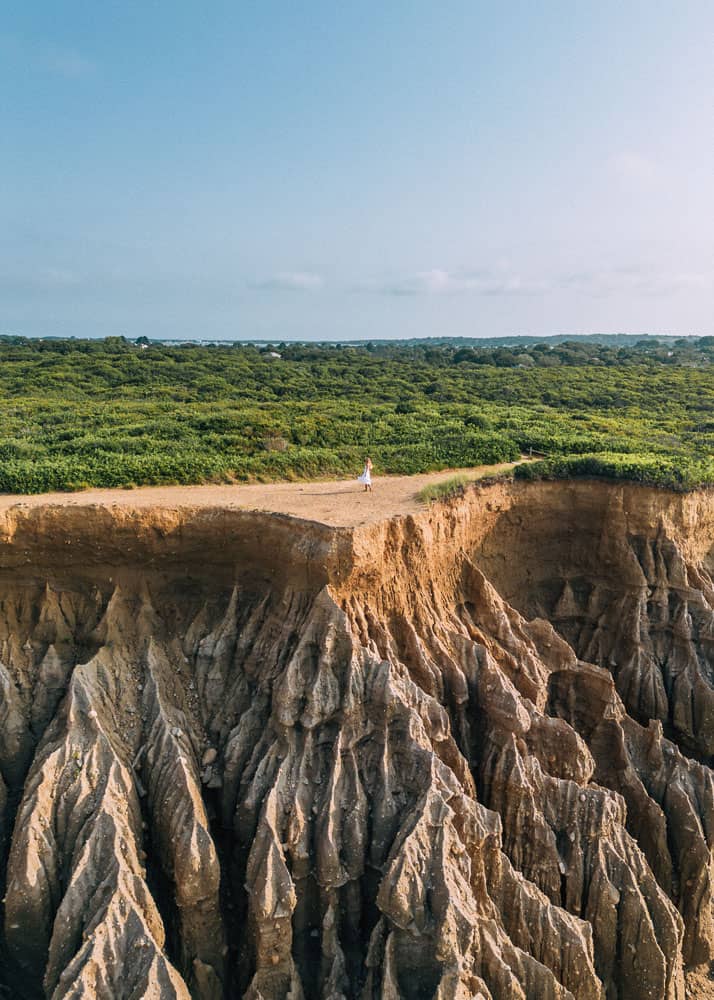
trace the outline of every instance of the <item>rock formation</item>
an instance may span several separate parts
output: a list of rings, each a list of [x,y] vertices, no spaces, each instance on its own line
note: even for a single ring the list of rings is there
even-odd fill
[[[709,574],[714,533],[714,498],[592,483],[504,483],[477,488],[421,514],[354,529],[335,529],[278,515],[202,509],[135,511],[129,506],[12,508],[0,524],[0,833],[3,892],[0,993],[19,998],[172,998],[486,1000],[642,1000],[713,996],[712,848],[714,821],[714,585]]]

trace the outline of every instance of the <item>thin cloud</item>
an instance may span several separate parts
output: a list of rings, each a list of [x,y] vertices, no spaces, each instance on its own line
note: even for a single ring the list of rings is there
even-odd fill
[[[0,36],[0,53],[7,59],[13,59],[24,67],[67,79],[79,79],[95,73],[96,64],[75,49],[56,45],[38,40],[23,38],[15,35],[4,34]]]
[[[325,283],[323,276],[312,272],[281,272],[267,278],[248,283],[251,288],[265,290],[281,290],[305,292],[313,292],[321,290]]]
[[[714,290],[714,272],[698,271],[665,271],[631,267],[608,269],[596,269],[535,278],[523,276],[505,269],[453,272],[443,269],[433,269],[382,281],[373,281],[356,286],[355,290],[362,293],[386,295],[396,297],[427,297],[469,295],[491,297],[541,296],[549,293],[570,292],[599,298],[627,295],[652,297],[673,295],[678,293]]]
[[[665,296],[685,292],[714,290],[714,272],[667,271],[656,271],[634,268],[622,268],[620,269],[580,272],[562,276],[559,283],[562,287],[596,297],[607,297],[613,295],[631,294],[649,297]]]
[[[6,291],[45,292],[71,288],[77,288],[83,284],[83,277],[75,272],[63,268],[45,267],[34,270],[20,271],[0,271],[0,288]]]
[[[70,50],[48,50],[45,59],[46,66],[51,72],[68,79],[78,79],[92,74],[95,70],[95,64],[77,52]]]
[[[629,150],[630,151],[621,151],[610,156],[608,163],[610,171],[618,180],[627,186],[639,189],[652,189],[658,187],[663,179],[663,170],[657,161],[643,153]]]
[[[526,280],[517,274],[486,271],[451,272],[443,269],[431,269],[383,282],[372,283],[364,286],[365,290],[393,296],[446,295],[471,294],[486,296],[535,295],[546,291],[548,287],[544,281]]]

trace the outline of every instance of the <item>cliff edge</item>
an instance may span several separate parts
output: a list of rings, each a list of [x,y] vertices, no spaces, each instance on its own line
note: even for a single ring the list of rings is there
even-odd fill
[[[170,998],[486,1000],[713,997],[712,852],[714,836],[714,493],[672,494],[619,483],[498,483],[472,487],[462,496],[419,513],[345,529],[276,514],[203,506],[166,508],[92,504],[13,506],[0,510],[0,875],[3,885],[0,995],[24,998]]]

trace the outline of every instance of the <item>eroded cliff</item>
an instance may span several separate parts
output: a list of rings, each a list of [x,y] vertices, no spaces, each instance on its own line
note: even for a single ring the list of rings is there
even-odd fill
[[[599,484],[503,484],[480,487],[422,514],[352,529],[336,529],[277,515],[207,509],[12,508],[0,524],[0,828],[4,897],[0,984],[10,996],[64,998],[426,998],[660,998],[709,997],[709,964],[714,956],[712,892],[714,693],[714,587],[710,576],[714,498]]]

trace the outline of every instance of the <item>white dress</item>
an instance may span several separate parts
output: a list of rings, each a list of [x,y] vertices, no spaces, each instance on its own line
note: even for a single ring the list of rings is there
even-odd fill
[[[365,485],[371,485],[371,470],[366,464],[362,473],[358,478],[359,482]]]

